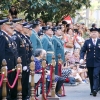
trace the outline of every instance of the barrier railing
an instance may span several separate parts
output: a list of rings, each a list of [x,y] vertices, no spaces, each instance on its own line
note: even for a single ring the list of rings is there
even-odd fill
[[[46,77],[45,79],[46,71],[46,63],[45,56],[42,62],[42,100],[47,100],[46,95]]]
[[[58,58],[58,75],[61,76],[62,76],[61,72],[62,73],[61,69],[62,71],[62,66],[63,62],[61,58],[61,55],[59,53]],[[59,92],[57,92],[63,96],[65,96],[65,91],[64,86],[63,84]]]
[[[16,67],[17,68],[17,72],[19,72],[19,74],[18,74],[18,85],[17,85],[17,100],[22,100],[22,83],[21,83],[21,79],[22,79],[22,65],[21,62],[22,62],[21,59],[19,56],[17,60],[17,62],[18,63]],[[20,72],[19,71],[20,71]]]
[[[55,77],[55,64],[56,66],[55,56],[53,54],[52,61],[52,68],[53,66],[52,75],[52,86],[51,97],[55,97],[55,81],[54,83]]]
[[[55,77],[55,66],[56,64],[54,55],[52,58],[52,62],[50,66],[50,84],[48,92],[46,94],[46,65],[47,67],[46,62],[45,56],[42,62],[42,69],[41,69],[37,71],[35,71],[35,65],[34,58],[32,55],[31,60],[30,67],[31,83],[31,87],[30,92],[31,90],[30,99],[31,100],[39,100],[36,97],[36,93],[35,93],[40,82],[42,83],[42,95],[41,100],[47,100],[47,96],[51,89],[51,97],[55,97],[55,81],[54,83]],[[22,85],[21,81],[22,77],[22,66],[21,62],[22,62],[20,57],[18,57],[17,62],[16,68],[11,70],[7,71],[7,64],[5,58],[2,62],[2,65],[0,77],[0,87],[2,87],[2,100],[8,100],[6,99],[7,97],[7,90],[6,85],[10,86],[8,87],[10,88],[14,88],[14,87],[16,83],[18,84],[17,87],[17,100],[22,100]],[[8,74],[14,72],[12,71],[16,71],[16,76],[13,83],[14,84],[10,84],[8,79],[7,76]],[[39,80],[37,84],[37,86],[35,86],[34,77],[35,73],[38,73],[36,72],[41,72],[42,74],[41,73],[41,78]]]
[[[34,86],[35,88],[34,78],[35,70],[35,66],[34,57],[32,55],[31,59],[30,68],[31,82],[31,90],[30,88],[31,92],[30,100],[35,100],[35,91]]]
[[[4,73],[4,76],[2,86],[2,100],[8,100],[6,99],[7,97],[7,90],[6,86],[7,82],[7,63],[5,59],[4,58],[2,62],[2,66],[1,71],[3,75]]]

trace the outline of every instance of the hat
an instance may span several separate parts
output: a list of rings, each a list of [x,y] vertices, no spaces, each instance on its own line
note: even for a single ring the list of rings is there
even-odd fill
[[[38,20],[34,20],[36,21],[32,21],[31,24],[35,25],[39,25],[40,23],[40,21]]]
[[[28,24],[22,27],[30,29],[31,28],[33,24]]]
[[[47,30],[52,28],[49,26],[44,26],[43,28],[42,26],[42,30]]]
[[[10,20],[6,19],[2,19],[4,20],[0,20],[0,25],[2,25],[4,23],[8,22]]]
[[[25,26],[29,23],[28,22],[25,22],[21,23],[21,25]]]
[[[56,26],[52,28],[53,31],[57,31],[57,30],[61,29],[61,26]]]
[[[90,32],[97,31],[97,32],[100,31],[96,28],[92,28],[91,27]]]
[[[19,22],[23,19],[21,19],[16,18],[11,21],[15,23],[18,22]]]
[[[39,36],[43,35],[43,31],[41,29],[38,33],[38,37]]]

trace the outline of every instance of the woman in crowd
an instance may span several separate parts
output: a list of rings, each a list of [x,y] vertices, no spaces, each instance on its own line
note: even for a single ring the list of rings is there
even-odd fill
[[[74,46],[74,33],[73,29],[67,29],[67,34],[65,34],[64,39],[65,43],[64,45],[64,49],[65,53],[67,50],[69,52],[70,50],[71,54],[73,54]]]
[[[35,62],[35,71],[40,70],[42,67],[41,63],[43,58],[46,57],[46,51],[42,49],[36,49],[34,54],[35,58],[34,60]],[[64,78],[60,77],[56,75],[55,76],[55,82],[56,86],[55,91],[57,96],[60,97],[62,96],[58,93],[64,81]],[[50,70],[46,70],[47,79],[46,77],[47,81],[46,82],[46,87],[47,91],[48,91],[50,84]],[[40,73],[41,73],[41,72],[40,71]]]

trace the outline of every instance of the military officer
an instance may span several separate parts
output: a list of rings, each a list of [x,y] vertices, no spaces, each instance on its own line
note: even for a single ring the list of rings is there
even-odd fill
[[[91,38],[85,41],[84,45],[81,50],[80,55],[80,60],[81,58],[80,63],[83,63],[84,56],[86,53],[86,64],[88,71],[88,75],[90,80],[91,94],[92,95],[93,93],[93,96],[96,96],[98,90],[99,80],[100,66],[100,39],[98,37],[98,30],[96,29],[90,29],[91,35],[90,33]]]
[[[2,25],[1,29],[0,42],[0,49],[1,47],[0,52],[0,67],[1,65],[0,69],[2,67],[1,64],[3,59],[5,59],[7,62],[7,66],[5,67],[9,70],[8,71],[14,68],[15,68],[18,55],[16,54],[18,54],[16,48],[17,50],[17,48],[14,42],[11,37],[13,34],[13,30],[11,26],[7,24],[12,24],[10,22]],[[8,99],[12,100],[17,98],[17,83],[13,89],[11,89],[7,88],[8,91],[7,92],[10,97]],[[13,73],[9,73],[8,76],[8,80],[10,84],[13,84],[16,74],[16,72],[11,72]],[[3,23],[3,21],[1,22]]]
[[[32,44],[30,40],[30,37],[32,33],[31,26],[32,28],[32,24],[29,24],[25,26],[24,25],[23,30],[25,34],[27,45],[26,49],[28,53],[27,57],[28,55],[28,57],[27,61],[28,65],[29,66],[31,62],[31,58],[33,54],[34,55],[33,51],[34,53],[33,49]],[[29,81],[27,81],[27,85],[28,83],[29,85],[29,87],[27,87],[28,85],[27,86],[26,85],[27,89],[29,92],[28,91],[28,96],[30,96],[30,86]],[[28,74],[27,76],[29,79],[29,74],[31,73],[26,73]]]
[[[56,65],[55,70],[55,74],[58,75],[58,56],[60,53],[62,61],[64,62],[64,49],[63,44],[60,38],[62,34],[61,29],[61,27],[59,26],[57,26],[53,28],[54,34],[55,34],[52,39],[53,41],[54,49],[55,53]]]
[[[42,38],[42,43],[43,49],[47,52],[47,56],[46,61],[47,59],[48,64],[51,64],[52,57],[54,54],[54,47],[52,42],[52,38],[53,32],[51,28],[49,27],[51,26],[44,26],[46,27],[42,27],[42,28],[44,32],[44,36]]]
[[[28,62],[28,66],[31,62],[31,57],[34,53],[33,52],[32,42],[30,40],[30,33],[31,35],[30,31],[31,33],[30,29],[32,25],[30,23],[29,25],[23,26],[23,29],[25,36],[27,44],[28,57],[27,64]]]
[[[23,68],[22,75],[22,99],[25,100],[29,98],[28,95],[28,86],[27,82],[29,81],[29,77],[27,75],[29,72],[29,67],[27,63],[27,59],[28,59],[27,53],[28,53],[26,48],[27,46],[26,38],[24,33],[23,30],[23,26],[24,26],[28,23],[24,22],[26,23],[15,23],[14,27],[15,25],[15,33],[12,37],[16,43],[17,44],[18,56],[21,57],[22,61],[22,70]],[[21,20],[19,19],[14,20],[16,19],[14,19],[11,21],[15,22],[19,22]]]
[[[42,45],[41,41],[38,35],[38,33],[40,30],[40,22],[37,20],[33,21],[30,23],[34,25],[32,25],[33,30],[32,28],[32,33],[30,37],[31,43],[32,41],[32,46],[35,52],[36,49],[42,49],[43,48]]]

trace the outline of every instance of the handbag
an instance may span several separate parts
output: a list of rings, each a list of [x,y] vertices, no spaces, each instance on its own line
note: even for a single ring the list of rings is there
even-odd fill
[[[74,47],[73,42],[70,41],[67,36],[63,37],[65,38],[65,47],[69,48],[73,48]]]
[[[74,47],[73,43],[68,43],[67,41],[66,46],[68,48],[73,48]]]

